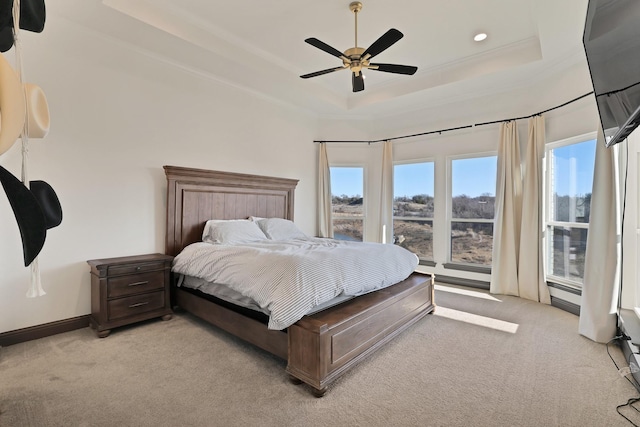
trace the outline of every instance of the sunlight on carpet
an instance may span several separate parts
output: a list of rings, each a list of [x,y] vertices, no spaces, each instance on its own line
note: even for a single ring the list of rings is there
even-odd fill
[[[452,309],[440,306],[438,306],[433,315],[468,323],[493,329],[514,334],[517,332],[519,325],[514,323],[508,322],[501,320]]]
[[[470,296],[478,298],[485,299],[498,302],[502,302],[502,301],[487,293],[479,291],[475,291],[473,290],[447,286],[439,284],[435,284],[434,288],[438,291],[446,292],[451,293],[462,295]]]

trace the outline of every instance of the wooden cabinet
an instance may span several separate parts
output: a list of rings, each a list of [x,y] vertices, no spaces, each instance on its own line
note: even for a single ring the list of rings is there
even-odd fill
[[[87,261],[91,269],[91,315],[90,319],[91,327],[97,330],[97,336],[103,338],[108,336],[112,328],[122,326],[160,316],[164,320],[169,320],[172,316],[170,305],[170,271],[173,257],[161,254],[144,255],[92,260]]]

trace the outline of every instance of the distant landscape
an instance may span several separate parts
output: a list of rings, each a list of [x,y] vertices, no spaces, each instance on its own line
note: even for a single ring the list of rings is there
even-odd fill
[[[395,197],[394,202],[394,236],[397,244],[417,254],[421,259],[433,260],[433,228],[432,220],[434,213],[434,201],[432,196],[422,194],[409,197]],[[493,242],[493,223],[483,223],[456,221],[452,223],[452,251],[451,262],[491,266]],[[586,243],[586,230],[556,227],[553,236],[553,274],[564,277],[581,278],[584,270],[584,255]],[[360,195],[352,196],[343,195],[332,197],[334,230],[338,238],[361,241],[363,237],[362,221],[363,215],[363,199]],[[459,196],[452,198],[453,217],[457,219],[493,219],[495,208],[495,197],[485,194],[477,197]],[[589,222],[590,206],[591,193],[574,199],[568,196],[555,196],[555,219],[563,221]],[[567,244],[569,248],[565,251]]]
[[[432,220],[434,212],[434,201],[432,196],[422,194],[410,197],[398,197],[394,199],[394,234],[397,244],[415,253],[422,259],[433,260],[433,245]],[[453,224],[452,237],[452,261],[456,262],[491,265],[492,239],[492,224],[459,222]],[[351,240],[362,240],[363,200],[361,196],[343,196],[333,196],[333,215],[334,231],[338,238],[345,238]],[[465,196],[455,197],[452,204],[456,218],[493,218],[494,197],[487,195],[483,195],[475,198]]]

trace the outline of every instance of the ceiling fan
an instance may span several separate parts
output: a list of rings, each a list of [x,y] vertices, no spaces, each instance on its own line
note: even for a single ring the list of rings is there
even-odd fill
[[[362,69],[368,69],[397,74],[413,75],[417,71],[417,67],[404,65],[379,63],[370,63],[370,59],[382,52],[400,40],[404,36],[401,32],[393,28],[389,30],[366,49],[357,46],[357,16],[362,8],[362,3],[357,1],[350,3],[349,8],[355,15],[355,47],[348,49],[343,53],[321,41],[316,38],[307,38],[305,42],[342,60],[343,64],[342,66],[327,69],[299,76],[304,79],[322,75],[348,68],[352,74],[352,84],[353,92],[358,92],[364,90],[364,77],[362,73]]]

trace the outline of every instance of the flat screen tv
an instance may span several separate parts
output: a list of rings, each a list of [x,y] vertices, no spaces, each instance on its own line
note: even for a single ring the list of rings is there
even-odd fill
[[[589,0],[583,37],[583,42],[605,140],[605,145],[609,147],[625,139],[640,123],[640,0]]]

